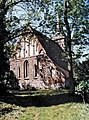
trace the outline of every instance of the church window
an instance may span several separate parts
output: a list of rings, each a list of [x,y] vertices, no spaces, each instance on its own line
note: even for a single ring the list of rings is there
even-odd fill
[[[33,45],[33,57],[35,54],[35,45]]]
[[[20,78],[20,67],[18,67],[18,78]]]
[[[24,63],[24,78],[28,77],[28,71],[29,65],[27,59]]]
[[[37,65],[35,63],[34,68],[34,77],[37,77]]]
[[[36,53],[38,48],[38,43],[36,43]]]

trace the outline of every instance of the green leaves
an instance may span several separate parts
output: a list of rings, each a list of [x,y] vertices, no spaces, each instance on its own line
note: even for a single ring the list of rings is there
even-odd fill
[[[77,89],[77,91],[89,92],[89,59],[86,59],[88,60],[81,62],[83,63],[79,63],[76,67],[76,71],[78,79],[77,83],[78,82],[79,83],[76,89]]]

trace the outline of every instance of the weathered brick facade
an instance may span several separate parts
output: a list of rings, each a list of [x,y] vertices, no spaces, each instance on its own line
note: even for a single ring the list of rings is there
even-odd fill
[[[63,72],[61,67],[54,61],[50,59],[46,52],[48,51],[41,46],[43,46],[40,42],[38,36],[37,38],[35,34],[33,37],[30,37],[26,35],[26,36],[21,37],[20,40],[18,40],[16,47],[12,56],[10,59],[10,70],[12,70],[16,76],[17,79],[19,83],[20,89],[22,89],[26,88],[30,86],[40,89],[48,88],[52,88],[63,87],[65,84],[65,79],[66,75]],[[63,50],[64,48],[64,41],[63,39],[60,41],[56,41],[59,42],[57,45],[62,47]],[[54,55],[55,52],[53,53],[53,58],[55,58],[58,56]],[[53,41],[50,45],[52,46],[53,45]],[[52,53],[49,55],[52,56]],[[56,47],[55,50],[56,52]],[[55,38],[54,39],[55,41]]]

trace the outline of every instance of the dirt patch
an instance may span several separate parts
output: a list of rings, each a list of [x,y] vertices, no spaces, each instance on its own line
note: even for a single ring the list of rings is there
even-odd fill
[[[39,116],[39,113],[37,111],[34,117],[34,120],[38,120]]]

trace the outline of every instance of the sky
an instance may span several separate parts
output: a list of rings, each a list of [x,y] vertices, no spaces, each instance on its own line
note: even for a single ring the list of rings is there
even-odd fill
[[[50,29],[46,28],[45,27],[43,23],[43,26],[39,27],[38,28],[40,21],[38,20],[34,20],[34,18],[40,17],[42,21],[43,19],[44,21],[44,17],[45,17],[43,13],[39,11],[41,10],[38,8],[35,9],[35,14],[32,13],[34,12],[30,10],[29,13],[29,17],[28,14],[28,10],[27,12],[28,8],[24,7],[26,6],[24,5],[19,4],[12,9],[15,11],[12,12],[13,16],[16,16],[21,19],[20,24],[17,25],[17,27],[23,26],[24,24],[28,23],[28,19],[30,23],[31,22],[33,24],[30,24],[34,27],[37,27],[37,30],[42,32],[42,30],[44,27],[46,31],[51,33],[52,36],[51,30],[50,32]],[[86,45],[86,49],[84,49],[83,54],[89,53],[89,45]],[[79,46],[76,46],[74,49],[75,53],[77,51]],[[50,13],[54,11],[54,8],[52,7],[50,7],[51,12]],[[72,33],[72,38],[73,36],[73,31]],[[81,58],[83,60],[86,58]],[[46,12],[46,11],[47,10],[43,11]],[[56,17],[56,16],[57,15],[53,16]],[[37,11],[39,12],[36,12]]]

